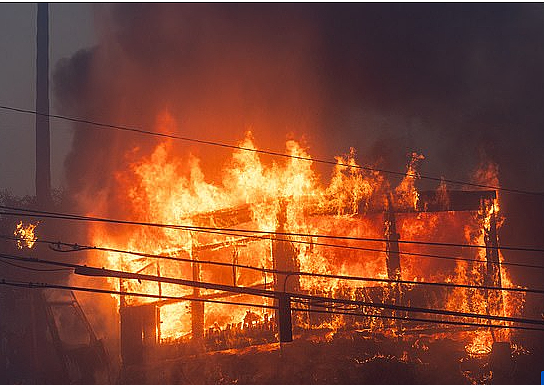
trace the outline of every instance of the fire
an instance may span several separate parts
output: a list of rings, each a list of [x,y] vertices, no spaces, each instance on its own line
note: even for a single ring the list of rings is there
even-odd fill
[[[471,342],[465,346],[466,352],[472,357],[476,357],[491,353],[492,349],[493,339],[491,333],[487,331],[476,333],[476,334]]]
[[[419,199],[419,195],[415,185],[416,180],[419,178],[419,174],[417,171],[417,167],[420,161],[424,160],[424,156],[415,152],[411,154],[411,159],[409,163],[407,168],[406,177],[402,181],[397,187],[395,191],[399,197],[396,204],[401,204],[409,206],[416,209]]]
[[[265,163],[255,151],[235,150],[222,171],[220,182],[207,181],[197,158],[191,156],[185,161],[173,155],[172,142],[160,142],[149,156],[132,162],[126,172],[118,174],[116,190],[125,193],[123,210],[134,220],[169,224],[303,234],[317,234],[341,237],[384,238],[384,216],[378,212],[401,210],[396,215],[396,229],[402,239],[443,242],[465,242],[484,246],[492,224],[500,226],[498,199],[478,213],[423,212],[419,209],[420,195],[416,188],[417,166],[424,156],[413,153],[405,177],[395,188],[378,172],[358,168],[354,151],[338,157],[329,182],[325,185],[313,169],[310,154],[296,140],[286,142],[286,154],[293,156],[281,162]],[[269,272],[244,269],[234,264],[264,269],[297,270],[305,272],[380,278],[388,278],[383,242],[359,242],[347,239],[320,239],[310,236],[288,236],[290,242],[278,241],[272,236],[245,237],[217,232],[184,231],[165,228],[138,227],[112,230],[103,224],[95,224],[91,231],[94,244],[101,246],[185,259],[181,261],[135,257],[114,253],[95,253],[96,263],[108,268],[214,283],[292,291],[351,299],[369,299],[377,289],[390,301],[395,295],[393,289],[384,284],[306,276],[294,276],[284,279]],[[160,309],[160,321],[157,332],[161,341],[173,341],[191,337],[195,326],[191,316],[200,310],[189,301],[190,296],[220,300],[223,294],[210,290],[194,289],[177,285],[112,279],[109,284],[123,291],[189,298],[178,301],[161,301],[130,297],[121,298],[119,306],[135,306],[155,302]],[[426,246],[402,244],[400,278],[405,280],[485,284],[485,264],[416,257],[404,253],[441,253]],[[458,288],[447,291],[445,302],[436,299],[431,307],[484,314],[511,315],[520,309],[517,299],[499,294],[504,305],[499,309],[489,309],[484,291]],[[263,322],[274,317],[274,310],[255,307],[205,303],[203,328],[211,333],[217,330],[243,331],[248,310]],[[307,327],[324,327],[335,330],[344,326],[349,316],[311,317],[297,321]],[[274,306],[272,299],[240,295],[227,297],[231,301],[263,306]],[[490,345],[489,332],[483,330],[471,341],[469,351]],[[486,248],[476,251],[462,251],[465,258],[486,260]],[[170,131],[176,126],[172,119],[162,116],[157,131]],[[442,183],[436,195],[445,207],[449,207],[448,192]],[[249,132],[240,144],[244,149],[257,149]],[[190,261],[214,261],[227,263],[233,266],[211,266]],[[503,285],[511,285],[505,270],[501,267],[500,274]],[[366,326],[379,328],[385,323],[373,318]],[[281,264],[272,255],[283,255],[285,260]],[[409,295],[415,288],[405,287],[403,295]],[[326,247],[323,242],[348,248]],[[348,247],[365,246],[366,252]],[[451,251],[442,252],[444,256],[451,256]]]
[[[22,249],[25,247],[31,249],[34,245],[37,240],[37,235],[35,234],[35,230],[38,224],[38,223],[34,224],[30,223],[25,226],[21,220],[17,225],[14,234],[18,239],[17,242],[17,248]]]

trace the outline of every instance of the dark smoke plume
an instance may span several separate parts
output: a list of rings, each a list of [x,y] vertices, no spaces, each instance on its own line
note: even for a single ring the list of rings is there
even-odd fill
[[[483,4],[295,4],[169,4],[165,5],[135,4],[96,7],[96,21],[100,39],[98,45],[58,64],[55,75],[56,97],[63,113],[111,123],[154,129],[157,115],[167,109],[178,122],[178,134],[233,143],[242,138],[246,130],[252,130],[258,146],[281,151],[286,137],[303,138],[314,156],[327,158],[357,148],[360,162],[403,171],[407,155],[415,150],[426,156],[421,173],[467,180],[483,158],[497,164],[504,187],[543,191],[544,85],[544,5]],[[73,149],[65,164],[69,191],[74,197],[92,197],[102,193],[115,207],[115,192],[109,189],[114,173],[127,167],[127,150],[142,156],[154,143],[147,137],[81,128],[75,131]],[[541,196],[530,200],[522,196],[502,195],[503,210],[507,217],[501,242],[543,246],[541,219],[544,209]],[[198,154],[207,175],[215,174],[230,152],[179,143],[175,145],[180,155]],[[537,274],[520,272],[520,282],[538,283]],[[512,260],[536,257],[509,255]]]

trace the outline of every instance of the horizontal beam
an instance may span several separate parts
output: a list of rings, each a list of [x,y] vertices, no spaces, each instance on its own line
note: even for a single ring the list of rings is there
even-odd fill
[[[451,190],[444,191],[418,191],[419,198],[416,207],[395,207],[396,212],[416,213],[421,212],[473,211],[479,210],[481,200],[491,200],[496,199],[496,191],[492,190],[473,191]],[[199,214],[185,218],[201,225],[211,225],[220,227],[231,226],[253,221],[251,206],[247,204],[243,205]],[[337,215],[337,208],[329,208],[317,207],[309,198],[305,213],[310,216],[331,215]],[[379,205],[367,209],[361,206],[358,211],[365,214],[374,214],[386,212],[386,207]],[[346,208],[346,214],[350,214],[350,209]],[[379,199],[373,199],[376,201],[384,201]],[[361,205],[367,204],[364,201]]]
[[[297,299],[305,301],[310,301],[314,300],[338,304],[411,312],[420,313],[482,319],[544,326],[544,320],[528,319],[513,317],[496,316],[483,314],[454,311],[439,309],[433,309],[409,306],[404,306],[385,303],[377,303],[364,301],[335,298],[330,298],[304,294],[295,292],[283,292],[211,283],[141,274],[123,272],[121,271],[96,268],[83,266],[75,269],[75,273],[88,276],[94,276],[120,278],[142,280],[168,283],[200,288],[239,293],[272,298],[278,298],[282,295],[286,295],[293,299]]]

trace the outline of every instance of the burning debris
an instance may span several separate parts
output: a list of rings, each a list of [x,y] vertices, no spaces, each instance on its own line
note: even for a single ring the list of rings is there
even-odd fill
[[[26,248],[31,249],[34,245],[37,239],[35,232],[36,226],[37,228],[38,223],[34,224],[30,223],[25,226],[22,221],[17,224],[16,229],[14,232],[14,236],[18,238],[17,243],[17,247],[20,249]]]

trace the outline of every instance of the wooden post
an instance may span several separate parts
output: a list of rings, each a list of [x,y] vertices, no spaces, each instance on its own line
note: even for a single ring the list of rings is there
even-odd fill
[[[195,344],[198,349],[202,343],[204,335],[204,303],[199,301],[191,301],[191,308],[192,330],[192,339]],[[199,282],[201,278],[200,269],[200,264],[193,262],[192,265],[192,270],[193,280]],[[193,290],[193,296],[196,298],[200,297],[200,288],[194,287]],[[191,251],[191,257],[193,261],[198,260],[198,254],[193,248]]]
[[[280,342],[287,342],[292,341],[292,325],[290,307],[290,299],[285,293],[296,292],[300,290],[299,275],[288,275],[274,273],[274,291],[284,293],[275,299],[275,305],[277,308],[275,312],[276,320],[280,334]],[[295,272],[299,270],[294,248],[290,241],[285,240],[285,235],[276,235],[273,240],[272,247],[272,252],[273,266],[275,270],[291,272]],[[277,233],[286,233],[287,206],[285,201],[280,201],[280,209],[277,215],[278,224],[276,230]]]
[[[496,216],[495,212],[490,213],[489,227],[484,229],[485,234],[484,238],[486,247],[486,262],[487,260],[484,282],[486,286],[502,287],[502,283],[500,269],[499,248],[496,221]],[[487,307],[491,315],[501,315],[503,308],[503,298],[502,291],[492,290],[494,291],[487,291]]]
[[[279,331],[279,336],[280,342],[293,342],[292,330],[292,326],[291,311],[290,305],[291,303],[289,294],[284,293],[280,293],[278,297],[278,303],[279,307],[278,311],[279,317],[278,321]]]
[[[156,326],[157,344],[160,344],[161,338],[161,320],[160,315],[161,307],[159,304],[156,309]],[[157,276],[161,278],[160,261],[157,260],[156,264],[156,268]],[[159,280],[158,285],[158,294],[160,298],[158,299],[162,300],[162,284]]]
[[[232,266],[233,286],[237,286],[237,266],[236,266],[238,263],[238,251],[235,246],[232,257]]]
[[[37,8],[37,34],[36,57],[36,109],[37,113],[36,118],[36,173],[35,178],[37,202],[39,208],[44,209],[50,205],[51,201],[50,152],[49,102],[49,14],[48,3],[38,3]]]
[[[385,220],[384,222],[386,242],[386,264],[388,276],[388,279],[397,281],[401,279],[401,275],[400,252],[398,240],[400,239],[400,235],[397,233],[395,213],[391,197],[388,197],[388,207],[385,213]],[[401,287],[399,283],[392,283],[390,286],[390,291],[389,296],[393,303],[402,305],[403,301]],[[400,319],[397,323],[398,330],[401,331],[402,327]],[[395,315],[394,310],[390,314]]]

